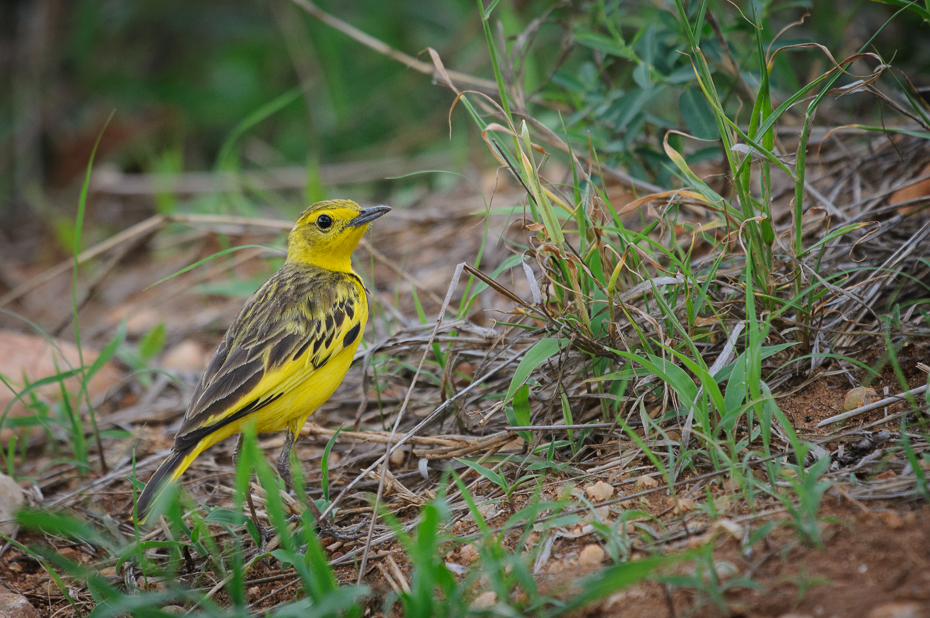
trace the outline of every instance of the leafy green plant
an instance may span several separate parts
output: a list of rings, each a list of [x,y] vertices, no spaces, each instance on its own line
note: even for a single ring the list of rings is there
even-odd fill
[[[479,463],[460,458],[456,458],[457,461],[467,466],[489,481],[498,486],[504,493],[507,501],[512,511],[517,511],[513,499],[514,492],[521,486],[529,482],[536,481],[538,477],[536,474],[526,474],[514,480],[513,483],[508,482],[504,473],[499,471],[501,466],[499,465],[497,470],[487,468]]]
[[[806,469],[803,463],[809,449],[805,443],[794,449],[800,463],[785,465],[775,472],[775,476],[786,481],[791,491],[781,491],[777,488],[762,487],[765,491],[779,500],[791,516],[789,523],[798,533],[801,540],[804,544],[812,547],[823,548],[820,526],[819,508],[824,493],[833,483],[823,477],[830,464],[830,457],[823,457]]]
[[[151,385],[151,377],[147,371],[151,362],[164,348],[166,337],[166,324],[162,321],[143,335],[136,346],[125,345],[118,349],[117,356],[133,371],[138,373],[140,381],[147,387]]]
[[[329,507],[330,500],[330,485],[329,481],[330,461],[330,454],[335,443],[344,426],[340,425],[336,430],[325,446],[323,454],[321,458],[321,468],[323,499],[323,504],[317,504],[322,511]]]
[[[762,586],[748,578],[736,576],[735,566],[728,562],[718,561],[714,559],[712,544],[707,544],[695,552],[693,562],[693,572],[689,574],[659,575],[656,580],[675,587],[691,589],[698,593],[702,599],[701,603],[713,605],[716,609],[724,615],[729,615],[730,611],[727,601],[726,595],[733,590],[740,588],[746,589],[763,590]]]
[[[405,591],[390,596],[385,600],[384,613],[389,615],[391,606],[399,600],[405,616],[424,618],[435,616],[450,616],[461,615],[461,610],[467,601],[463,598],[464,587],[459,585],[455,577],[443,561],[443,542],[442,527],[449,519],[448,505],[441,499],[426,505],[422,510],[415,536],[408,534],[397,520],[389,519],[414,566],[409,592]],[[437,589],[442,595],[436,594]]]
[[[798,602],[803,601],[809,591],[814,587],[824,585],[828,585],[832,582],[826,577],[811,577],[808,573],[806,563],[801,563],[799,569],[800,571],[798,577],[788,577],[782,578],[782,581],[789,582],[797,588],[796,597]]]
[[[616,521],[610,524],[599,521],[594,521],[590,523],[604,542],[604,548],[611,560],[615,563],[628,562],[632,555],[634,536],[629,529],[633,527],[632,520],[637,519],[652,519],[651,515],[647,512],[634,509],[623,509],[619,515]]]
[[[922,464],[930,460],[927,453],[923,453],[919,458],[911,444],[911,440],[908,436],[908,429],[905,421],[902,419],[900,434],[901,445],[915,477],[916,493],[926,501],[930,503],[930,489],[924,468]]]

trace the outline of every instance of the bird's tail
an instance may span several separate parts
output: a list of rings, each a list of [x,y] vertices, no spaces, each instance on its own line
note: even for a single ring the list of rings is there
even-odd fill
[[[139,498],[137,504],[137,511],[139,515],[139,522],[144,524],[148,517],[150,509],[164,492],[170,483],[176,482],[191,464],[202,449],[194,449],[180,451],[172,451],[171,455],[162,463],[152,476]]]

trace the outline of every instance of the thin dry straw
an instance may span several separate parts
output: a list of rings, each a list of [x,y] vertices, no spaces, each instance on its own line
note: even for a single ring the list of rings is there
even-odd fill
[[[378,514],[378,506],[383,494],[389,458],[392,451],[391,444],[406,410],[426,358],[430,351],[434,339],[441,325],[444,316],[465,265],[465,263],[460,263],[456,269],[439,313],[436,324],[432,331],[429,341],[425,347],[417,368],[400,409],[397,415],[390,435],[388,440],[386,452],[382,458],[383,464],[366,544],[359,571],[358,584],[360,585],[365,573],[374,529]]]

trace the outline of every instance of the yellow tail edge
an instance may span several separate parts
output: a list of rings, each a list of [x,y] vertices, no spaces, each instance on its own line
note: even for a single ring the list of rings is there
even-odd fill
[[[198,444],[188,452],[173,452],[159,467],[154,473],[137,501],[137,510],[140,524],[145,524],[150,514],[150,509],[163,494],[170,484],[176,483],[183,474],[207,445]]]

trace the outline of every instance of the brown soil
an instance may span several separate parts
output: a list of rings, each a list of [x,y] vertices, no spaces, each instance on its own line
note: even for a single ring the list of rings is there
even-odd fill
[[[914,616],[930,614],[930,508],[911,500],[866,500],[857,488],[841,483],[826,494],[820,516],[833,519],[823,530],[824,550],[803,547],[792,529],[782,525],[748,549],[728,534],[714,532],[706,503],[708,488],[723,519],[733,520],[753,515],[743,502],[722,506],[734,492],[721,477],[681,488],[678,498],[691,504],[677,511],[662,488],[610,507],[609,519],[628,507],[646,511],[670,530],[683,528],[688,534],[672,543],[674,551],[713,542],[715,560],[733,565],[732,577],[746,577],[761,589],[734,588],[725,595],[725,609],[714,605],[699,590],[671,590],[654,581],[625,590],[577,614],[581,616],[710,616],[723,615],[778,617],[792,613],[814,617],[872,616],[889,603],[913,604]],[[179,269],[179,265],[130,264],[119,276],[119,295],[89,303],[81,319],[104,333],[126,315],[130,332],[139,335],[166,319],[172,324],[167,348],[191,339],[211,350],[242,299],[201,301],[186,293],[191,281],[173,295],[147,291],[145,285]],[[372,243],[394,264],[401,264],[421,285],[418,299],[434,313],[447,288],[452,263],[473,258],[479,236],[460,232],[482,221],[468,214],[482,209],[480,203],[458,200],[458,211],[451,212],[436,199],[434,206],[418,214],[385,218]],[[844,397],[853,384],[844,376],[821,371],[810,382],[784,385],[778,403],[800,434],[832,452],[842,446],[850,452],[861,438],[856,429],[871,422],[870,431],[898,430],[900,420],[879,421],[904,409],[899,403],[838,425],[817,429],[818,422],[843,411]],[[0,558],[0,585],[27,597],[43,616],[67,616],[88,613],[95,603],[83,586],[68,585],[76,612],[37,561],[12,546]],[[567,597],[581,577],[607,565],[583,565],[579,558],[585,547],[600,542],[596,534],[553,543],[552,557],[539,579],[544,590]],[[198,499],[213,506],[228,505],[231,442],[205,452],[185,477],[185,487]],[[247,574],[247,597],[257,610],[269,609],[298,595],[293,572],[271,560],[257,563]],[[183,391],[178,408],[133,424],[133,437],[108,439],[107,448],[111,463],[135,447],[140,458],[170,446],[170,424],[183,409]],[[612,485],[619,500],[647,489],[636,478],[648,473],[661,480],[642,457],[626,466],[581,479],[550,476],[545,489],[547,499],[555,499],[571,484],[580,490],[599,481]],[[376,548],[382,556],[371,562],[365,580],[375,591],[368,603],[372,615],[380,615],[383,601],[402,577],[410,581],[410,569],[396,543]],[[40,480],[46,501],[86,485],[89,479],[76,476],[70,464],[52,463],[41,443],[34,444],[27,475]],[[72,513],[111,516],[124,523],[132,506],[128,483],[120,479],[70,505]],[[337,396],[312,419],[326,428],[345,423],[349,429],[360,403],[361,377],[353,370]],[[374,280],[385,284],[373,290],[380,299],[395,303],[403,315],[415,315],[410,283],[381,261],[375,261]],[[90,569],[99,558],[86,546],[22,532],[19,543],[55,551]],[[930,357],[930,342],[920,341],[906,345],[899,359],[910,387],[927,382],[915,364]],[[881,477],[896,479],[905,463],[880,453],[880,466],[858,470],[856,482]],[[302,437],[296,451],[310,470],[319,462],[326,437]],[[505,318],[512,304],[498,297],[477,308],[472,318],[479,322]],[[147,393],[136,388],[103,406],[103,420],[141,401]],[[869,385],[879,394],[900,392],[901,386],[890,367]],[[60,323],[65,308],[40,294],[35,302],[47,308],[38,315],[51,323]],[[390,492],[385,496],[400,517],[412,517],[417,509]],[[488,264],[498,263],[507,256],[506,246],[489,242],[484,255]],[[333,464],[353,458],[364,445],[352,442],[333,453]],[[350,548],[331,539],[323,541],[331,558],[343,556]],[[356,566],[341,566],[335,570],[341,582],[356,583]],[[406,386],[388,383],[380,396],[401,400]],[[615,458],[617,443],[598,445],[592,457]],[[264,272],[261,265],[239,265],[235,273],[243,278]],[[634,543],[633,557],[643,557],[665,548]],[[266,436],[263,445],[271,457],[281,443],[281,436]],[[511,514],[505,504],[488,523],[501,526]],[[474,533],[474,522],[464,520],[453,529],[458,536]],[[884,350],[877,348],[863,352],[862,362],[873,365]],[[410,456],[394,473],[416,471],[418,458]],[[527,281],[515,275],[512,288],[529,298]],[[765,520],[748,523],[756,530],[765,521],[789,521],[781,510]],[[755,512],[777,509],[781,503],[761,498]],[[475,495],[492,496],[494,487],[479,483]],[[42,293],[60,297],[69,284],[66,280],[55,290]],[[679,565],[672,573],[689,574],[694,565]],[[446,559],[466,563],[459,548]],[[333,470],[335,484],[346,472],[342,468]],[[516,507],[525,505],[526,495],[517,495]],[[498,220],[500,233],[515,233]],[[103,573],[119,583],[122,574]],[[206,256],[217,247],[200,247]],[[214,600],[224,603],[222,592]]]
[[[911,505],[901,509],[902,505],[869,505],[870,509],[835,499],[827,500],[822,514],[837,520],[824,529],[824,550],[803,547],[788,529],[771,534],[765,543],[757,543],[748,557],[731,536],[716,545],[714,559],[734,564],[737,577],[749,577],[761,590],[738,588],[725,595],[727,607],[733,616],[774,617],[791,615],[848,618],[872,615],[878,609],[889,604],[914,605],[919,613],[906,615],[925,616],[930,610],[930,507]],[[662,584],[652,582],[619,592],[606,601],[579,614],[585,616],[684,616],[709,617],[725,615],[704,593],[677,591],[667,596]],[[689,565],[677,570],[689,572]]]

